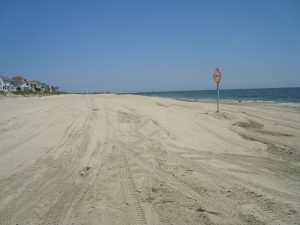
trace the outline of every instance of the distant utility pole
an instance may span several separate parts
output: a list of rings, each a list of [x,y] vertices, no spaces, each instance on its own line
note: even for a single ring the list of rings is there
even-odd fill
[[[217,85],[217,111],[215,112],[219,112],[219,84],[222,77],[221,73],[218,68],[217,68],[214,73],[213,76],[213,78]]]

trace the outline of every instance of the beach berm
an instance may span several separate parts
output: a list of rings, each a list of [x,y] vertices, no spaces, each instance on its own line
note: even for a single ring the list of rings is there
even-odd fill
[[[0,225],[23,224],[74,224],[78,225],[87,224],[169,225],[230,224],[299,224],[300,217],[300,104],[222,103],[217,114],[215,102],[192,102],[144,96],[107,94],[99,95],[71,95],[22,98],[8,98],[4,97],[0,99]]]

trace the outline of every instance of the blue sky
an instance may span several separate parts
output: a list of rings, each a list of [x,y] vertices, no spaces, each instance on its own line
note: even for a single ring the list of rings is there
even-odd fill
[[[0,74],[11,76],[18,74],[33,79],[38,79],[50,84],[55,84],[68,91],[144,91],[214,89],[215,85],[212,79],[212,75],[216,67],[219,67],[223,75],[221,88],[247,88],[300,86],[300,1],[278,1],[272,0],[232,1],[228,0],[186,1],[165,0],[159,1],[101,1],[25,0],[0,0]]]

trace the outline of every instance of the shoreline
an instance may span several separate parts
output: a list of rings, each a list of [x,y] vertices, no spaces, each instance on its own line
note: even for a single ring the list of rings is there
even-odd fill
[[[86,96],[99,96],[103,95],[104,96],[109,95],[124,96],[128,95],[129,96],[137,96],[150,97],[161,99],[166,99],[180,101],[184,102],[205,103],[216,103],[217,99],[207,99],[203,98],[199,99],[179,98],[164,97],[158,96],[143,95],[132,93],[126,93],[122,94],[116,93],[100,93],[92,94],[94,93],[89,94],[67,93],[59,93],[55,94],[44,94],[22,95],[14,95],[8,96],[0,95],[0,100],[9,99],[27,98],[36,97],[42,97],[61,96],[65,95]],[[247,104],[252,105],[268,105],[273,106],[271,105],[288,106],[299,106],[300,102],[289,102],[267,101],[263,101],[257,100],[259,101],[245,100],[241,101],[230,99],[222,99],[221,97],[220,101],[220,105],[224,104],[245,105]]]
[[[240,100],[224,99],[220,99],[220,104],[224,103],[225,104],[250,104],[267,105],[289,105],[294,106],[292,105],[299,106],[300,104],[300,102],[285,102],[267,101],[262,101],[258,100],[256,101],[246,100],[238,101]],[[194,102],[199,102],[210,103],[214,103],[218,100],[210,99],[187,99],[182,98],[178,99],[174,99],[179,101]]]
[[[220,98],[220,104],[224,103],[227,104],[240,104],[238,103],[245,104],[253,104],[264,105],[262,104],[269,105],[289,105],[293,106],[293,105],[297,106],[300,105],[300,102],[289,102],[269,101],[263,101],[259,100],[255,101],[249,100],[240,100],[228,99],[224,99]],[[191,102],[216,103],[217,101],[217,99],[204,98],[195,99],[191,98],[177,98],[167,97],[147,95],[133,94],[125,94],[128,95],[133,95],[147,97],[151,97],[163,99],[167,99],[180,101],[187,102]]]
[[[148,96],[132,94],[128,93],[124,94],[112,93],[87,94],[86,94],[62,93],[64,94],[58,94],[36,95],[32,95],[24,96],[20,95],[12,96],[0,96],[0,101],[7,100],[18,99],[27,98],[25,99],[32,98],[43,98],[58,96],[69,96],[67,95],[74,96],[105,96],[109,95],[116,96],[140,96],[158,99],[162,99],[172,100],[180,102],[201,103],[205,103],[216,104],[217,100],[209,99],[196,99],[176,98],[172,98],[157,96]],[[247,106],[272,106],[295,107],[300,106],[300,103],[293,103],[289,102],[285,103],[281,102],[259,101],[239,101],[223,99],[220,99],[220,107],[222,107],[222,105],[226,105]]]
[[[300,87],[295,87],[291,88],[267,88],[245,89],[224,89],[220,90],[220,100],[224,101],[249,102],[254,102],[261,103],[259,102],[268,103],[300,103]],[[210,101],[216,99],[216,90],[194,90],[192,91],[178,91],[156,92],[142,92],[136,93],[137,95],[150,96],[157,96],[166,98],[179,99],[179,98],[197,101],[205,101],[209,100]]]

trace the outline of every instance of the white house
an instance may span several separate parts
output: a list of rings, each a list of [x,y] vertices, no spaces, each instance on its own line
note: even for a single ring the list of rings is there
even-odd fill
[[[20,76],[15,76],[11,78],[13,86],[12,91],[29,91],[30,89],[29,83],[28,83],[26,79]]]
[[[36,92],[41,92],[42,90],[42,85],[40,81],[36,80],[27,80],[28,84],[28,87],[31,91]]]
[[[6,91],[4,92],[11,91],[12,87],[12,82],[10,78],[5,77],[1,75],[0,76],[0,91]]]
[[[0,91],[11,92],[19,91],[22,92],[30,91],[31,92],[58,92],[59,88],[55,86],[50,86],[37,80],[27,80],[26,78],[19,76],[15,76],[11,78],[11,79],[2,75],[0,75]]]

